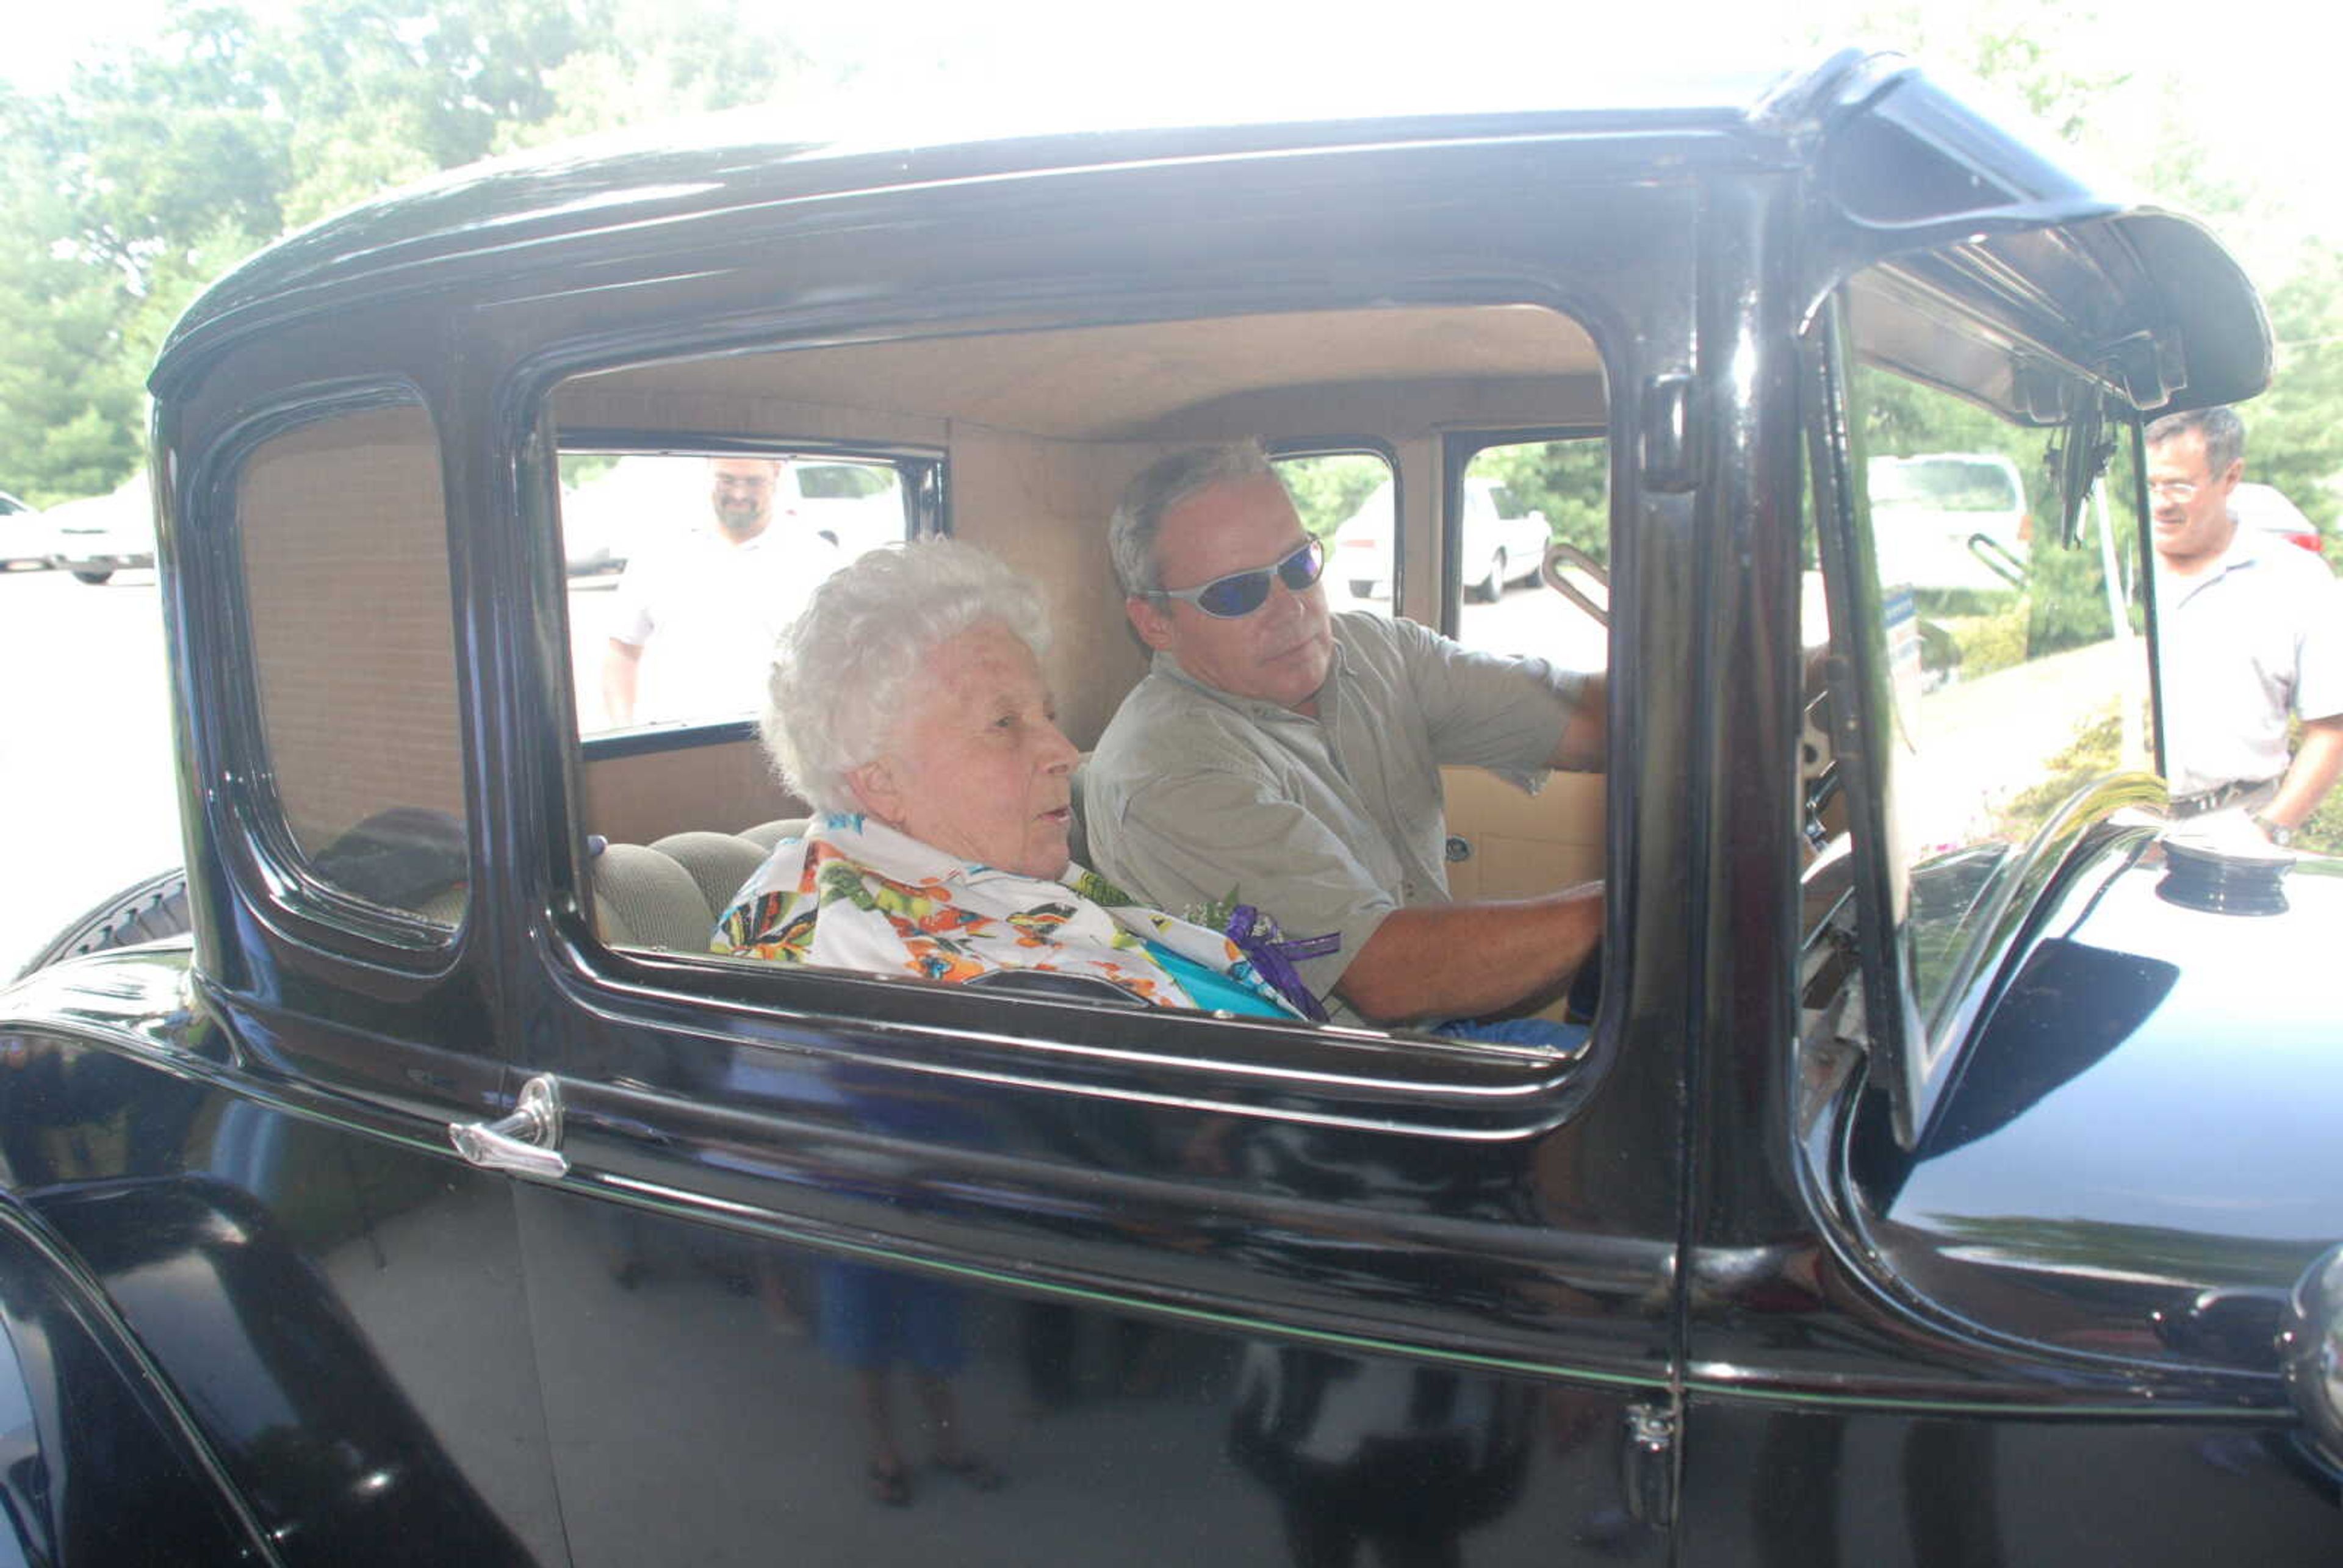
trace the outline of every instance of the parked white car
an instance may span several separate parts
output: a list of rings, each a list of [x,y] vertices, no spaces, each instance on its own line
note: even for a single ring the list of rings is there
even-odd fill
[[[53,533],[42,512],[6,492],[0,492],[0,571],[47,569],[55,550]]]
[[[1551,529],[1543,510],[1520,507],[1507,485],[1493,477],[1466,477],[1460,558],[1467,597],[1484,602],[1495,601],[1506,584],[1535,580],[1551,540]],[[1335,530],[1330,570],[1358,598],[1389,598],[1394,555],[1393,486],[1387,479],[1370,493],[1355,512]]]
[[[2006,592],[2024,582],[2033,525],[2021,477],[2013,459],[1995,454],[1933,453],[1904,457],[1875,457],[1869,464],[1869,493],[1881,581],[1923,589]]]
[[[154,567],[156,538],[147,477],[142,469],[108,495],[62,503],[44,515],[52,533],[55,563],[85,584],[103,585],[118,570]]]
[[[2321,550],[2321,537],[2316,525],[2283,493],[2270,485],[2242,481],[2231,491],[2230,513],[2241,527],[2250,528],[2290,542],[2316,554]]]

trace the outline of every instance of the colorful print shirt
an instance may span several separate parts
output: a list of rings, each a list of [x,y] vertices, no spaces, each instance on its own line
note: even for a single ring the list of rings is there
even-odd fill
[[[1095,872],[1070,864],[1061,881],[1032,878],[955,858],[859,813],[830,813],[813,819],[804,838],[784,839],[721,915],[710,949],[714,953],[959,982],[999,970],[1023,969],[1095,977],[1157,1007],[1192,1008],[1199,1004],[1148,949],[1151,942],[1229,977],[1283,1016],[1296,1014],[1231,940],[1217,932],[1141,906]]]

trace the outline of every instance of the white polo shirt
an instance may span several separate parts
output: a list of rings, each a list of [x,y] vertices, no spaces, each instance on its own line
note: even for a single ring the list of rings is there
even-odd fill
[[[2193,579],[2157,571],[2167,754],[2174,796],[2194,795],[2234,782],[2257,783],[2278,779],[2288,768],[2288,715],[2315,719],[2343,713],[2343,592],[2322,559],[2297,546],[2241,527],[2221,560]]]
[[[778,521],[747,542],[734,544],[710,525],[697,528],[630,561],[616,592],[609,635],[644,649],[636,709],[637,722],[735,719],[762,714],[773,643],[804,607],[814,588],[844,563],[844,556],[826,539]]]

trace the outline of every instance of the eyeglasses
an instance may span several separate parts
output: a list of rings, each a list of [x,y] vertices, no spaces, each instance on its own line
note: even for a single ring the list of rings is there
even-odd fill
[[[2192,500],[2201,487],[2197,483],[2189,481],[2152,481],[2147,486],[2151,495],[2158,498],[2166,498],[2183,503]]]
[[[1157,590],[1162,597],[1189,602],[1205,614],[1219,618],[1240,618],[1256,611],[1269,599],[1272,575],[1294,593],[1303,592],[1318,581],[1322,574],[1325,558],[1323,542],[1313,538],[1274,565],[1228,574],[1193,588]]]

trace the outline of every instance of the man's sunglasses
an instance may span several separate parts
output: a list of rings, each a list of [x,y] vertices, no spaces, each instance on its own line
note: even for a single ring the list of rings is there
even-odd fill
[[[1229,574],[1192,588],[1158,590],[1162,597],[1188,602],[1207,615],[1219,618],[1240,618],[1256,611],[1269,599],[1272,575],[1296,594],[1306,590],[1321,578],[1326,558],[1322,541],[1312,538],[1274,565]]]

